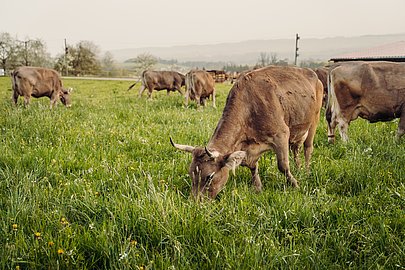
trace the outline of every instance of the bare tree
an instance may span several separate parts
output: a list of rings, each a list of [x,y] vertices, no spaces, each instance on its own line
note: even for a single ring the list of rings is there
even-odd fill
[[[13,61],[14,63],[16,59],[15,51],[16,53],[15,39],[13,39],[9,33],[0,33],[0,65],[2,69],[3,69],[5,73],[10,69],[11,69],[15,66],[14,65]]]
[[[17,41],[17,56],[21,64],[27,66],[32,66],[51,67],[52,61],[50,55],[47,51],[45,43],[39,39],[32,40],[34,39],[27,39],[24,41]]]
[[[145,70],[149,69],[155,65],[158,61],[156,57],[148,53],[144,53],[139,55],[134,59],[134,61],[138,67],[136,67],[141,73],[144,69]]]
[[[256,66],[259,67],[264,67],[270,64],[270,56],[265,52],[261,52],[259,56],[258,62],[257,62]]]
[[[112,53],[107,51],[104,55],[104,56],[101,60],[101,65],[104,72],[106,76],[112,76],[115,69],[115,63]]]

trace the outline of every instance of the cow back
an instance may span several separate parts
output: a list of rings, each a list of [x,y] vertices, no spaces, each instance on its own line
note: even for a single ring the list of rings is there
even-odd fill
[[[290,133],[290,138],[301,137],[316,122],[322,103],[322,85],[314,71],[306,69],[291,67],[273,67],[271,66],[246,73],[234,84],[228,96],[221,121],[224,130],[232,128],[225,125],[246,127],[250,130],[251,136],[256,138],[261,137],[265,140],[278,132],[281,127],[288,126]],[[240,130],[234,130],[235,134]]]

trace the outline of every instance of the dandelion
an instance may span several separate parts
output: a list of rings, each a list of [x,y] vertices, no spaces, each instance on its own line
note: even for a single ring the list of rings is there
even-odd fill
[[[60,223],[64,226],[65,226],[69,225],[69,223],[66,218],[62,217],[60,221]]]
[[[96,197],[100,196],[100,192],[96,191],[94,194],[96,195],[94,196],[98,196]]]
[[[13,231],[17,231],[18,227],[18,225],[16,224],[12,224],[12,227]]]
[[[41,233],[39,232],[35,232],[34,235],[35,239],[39,239],[37,240],[41,239]]]
[[[130,243],[132,247],[133,245],[133,247],[137,245],[137,241],[135,240],[131,240]]]
[[[49,241],[48,243],[48,247],[50,247],[54,246],[54,242],[53,241]]]
[[[58,255],[60,255],[64,254],[64,250],[62,249],[58,249],[57,251]]]

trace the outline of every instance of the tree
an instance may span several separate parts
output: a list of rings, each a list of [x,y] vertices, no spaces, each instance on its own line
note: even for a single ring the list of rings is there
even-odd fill
[[[115,62],[113,56],[110,52],[107,51],[101,61],[101,65],[104,73],[105,73],[106,76],[112,76],[116,68],[115,66]]]
[[[97,54],[98,56],[99,51],[98,47],[93,43],[89,41],[81,41],[74,47],[72,46],[68,47],[68,55],[72,56],[68,58],[68,66],[71,66],[72,70],[72,74],[76,76],[89,75],[95,75],[100,73],[101,67],[100,63],[97,59]]]
[[[34,40],[30,39],[26,39],[25,41],[17,41],[16,51],[18,60],[21,65],[30,66],[51,67],[52,61],[50,55],[47,51],[45,43],[39,39]]]
[[[257,62],[256,66],[263,67],[264,67],[270,64],[270,56],[267,54],[269,53],[261,52],[259,56],[258,62]]]
[[[5,73],[9,70],[13,69],[16,65],[16,42],[14,38],[12,38],[10,34],[3,32],[5,33],[0,33],[0,66],[5,72]]]
[[[158,59],[154,56],[148,53],[142,53],[135,58],[127,60],[126,62],[132,62],[136,64],[135,69],[138,73],[140,73],[145,70],[152,68],[154,65],[158,63]]]

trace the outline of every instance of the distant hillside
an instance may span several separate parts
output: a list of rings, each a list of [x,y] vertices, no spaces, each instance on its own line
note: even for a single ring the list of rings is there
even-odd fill
[[[276,53],[279,59],[289,59],[290,63],[294,60],[295,38],[289,39],[255,40],[236,42],[238,43],[229,43],[164,47],[134,48],[116,50],[110,51],[118,62],[123,62],[128,59],[133,58],[142,53],[148,53],[162,59],[176,59],[182,62],[188,61],[229,62],[236,64],[247,64],[252,65],[256,63],[261,52],[272,53]],[[400,34],[386,35],[370,35],[351,37],[311,38],[306,39],[303,35],[299,41],[299,60],[311,60],[326,61],[333,57],[341,54],[355,51],[361,49],[398,41],[405,40],[405,33]]]

